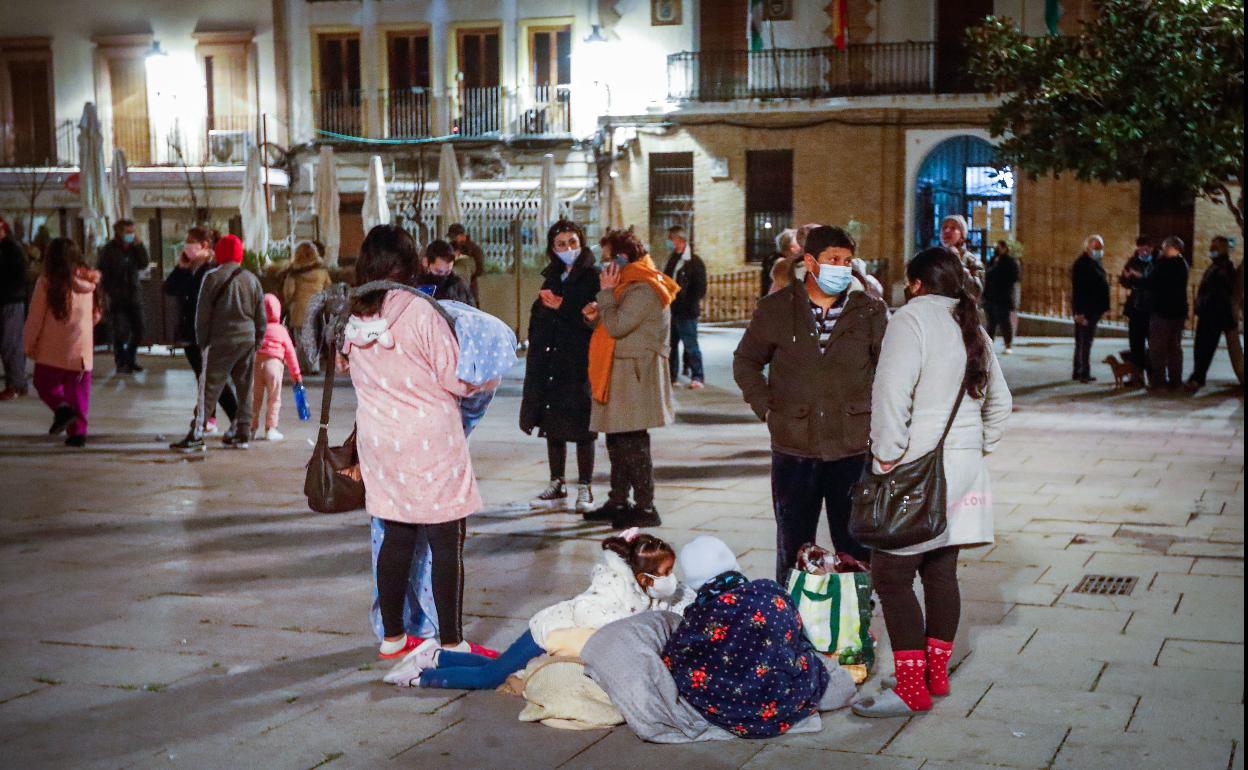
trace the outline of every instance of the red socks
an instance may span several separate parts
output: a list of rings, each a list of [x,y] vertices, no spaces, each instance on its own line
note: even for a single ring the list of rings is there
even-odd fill
[[[895,692],[909,708],[915,711],[926,711],[931,709],[932,703],[926,676],[927,656],[923,650],[912,650],[908,651],[894,651],[896,681]]]
[[[950,691],[950,687],[948,675],[948,666],[951,658],[953,647],[952,643],[928,637],[926,651],[927,675],[927,684],[931,695],[940,696],[947,695]]]

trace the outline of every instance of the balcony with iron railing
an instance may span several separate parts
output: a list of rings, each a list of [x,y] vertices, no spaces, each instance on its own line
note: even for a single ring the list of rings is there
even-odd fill
[[[317,128],[323,131],[350,136],[363,136],[363,126],[365,93],[360,90],[327,90],[311,92]]]
[[[77,164],[78,151],[76,122],[71,120],[58,122],[51,133],[42,136],[17,131],[8,125],[0,124],[0,167],[6,168],[23,167],[70,167]]]
[[[668,56],[668,99],[682,102],[712,102],[748,99],[821,98],[884,95],[966,93],[975,91],[965,73],[966,49],[960,45],[943,45],[931,42],[902,42],[802,49],[771,49],[756,51],[708,51],[676,53]]]
[[[114,148],[123,149],[128,167],[242,165],[245,161],[245,147],[256,142],[259,121],[255,115],[217,115],[203,120],[187,121],[175,120],[172,124],[160,125],[146,117],[115,117],[101,126],[106,140],[105,163],[111,165]],[[79,129],[76,119],[58,122],[50,147],[46,141],[40,146],[17,141],[0,126],[0,167],[76,167],[79,162]]]

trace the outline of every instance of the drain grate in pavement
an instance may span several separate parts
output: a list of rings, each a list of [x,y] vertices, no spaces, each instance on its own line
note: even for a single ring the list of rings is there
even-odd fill
[[[1085,575],[1074,589],[1072,593],[1078,593],[1100,595],[1130,595],[1132,591],[1138,582],[1138,577],[1130,576],[1096,575]]]

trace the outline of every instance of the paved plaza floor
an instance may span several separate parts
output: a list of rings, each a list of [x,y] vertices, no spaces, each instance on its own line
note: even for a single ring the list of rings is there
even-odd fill
[[[106,354],[98,357],[90,447],[78,452],[45,435],[50,413],[34,398],[0,405],[0,767],[120,767],[721,768],[1244,768],[1244,409],[1223,352],[1207,389],[1196,397],[1113,390],[1107,367],[1093,386],[1069,383],[1069,341],[1032,338],[1002,360],[1018,406],[991,462],[997,544],[965,552],[960,566],[964,605],[950,696],[917,718],[869,721],[841,712],[825,715],[822,732],[771,740],[668,746],[644,744],[628,730],[569,732],[517,721],[522,700],[493,692],[399,690],[383,684],[366,613],[370,595],[368,528],[364,514],[318,515],[307,511],[300,489],[314,425],[297,423],[289,394],[283,412],[286,442],[186,459],[163,448],[185,430],[194,383],[181,358],[145,356],[146,373],[116,377]],[[535,610],[582,590],[605,531],[568,514],[532,515],[516,507],[544,486],[547,472],[544,443],[516,429],[521,370],[515,371],[470,443],[487,508],[469,522],[465,627],[471,640],[497,647],[509,644]],[[706,329],[709,389],[678,392],[677,423],[653,434],[662,535],[679,545],[697,533],[714,533],[731,545],[750,577],[771,576],[774,558],[767,433],[741,402],[728,368],[739,329]],[[1129,596],[1098,596],[1072,592],[1088,573],[1138,578]],[[340,440],[355,405],[349,387],[339,387],[334,411]],[[606,457],[600,443],[596,489],[605,494]],[[1122,347],[1121,340],[1098,341],[1095,360]]]

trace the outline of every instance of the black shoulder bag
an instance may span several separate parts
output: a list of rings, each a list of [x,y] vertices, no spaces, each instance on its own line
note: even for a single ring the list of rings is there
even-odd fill
[[[944,532],[947,526],[947,487],[943,459],[943,446],[965,395],[965,388],[961,388],[938,444],[932,451],[911,462],[900,464],[883,474],[873,473],[872,457],[868,456],[861,479],[851,490],[852,506],[849,525],[850,535],[863,545],[878,550],[891,550],[909,547],[931,540]]]

